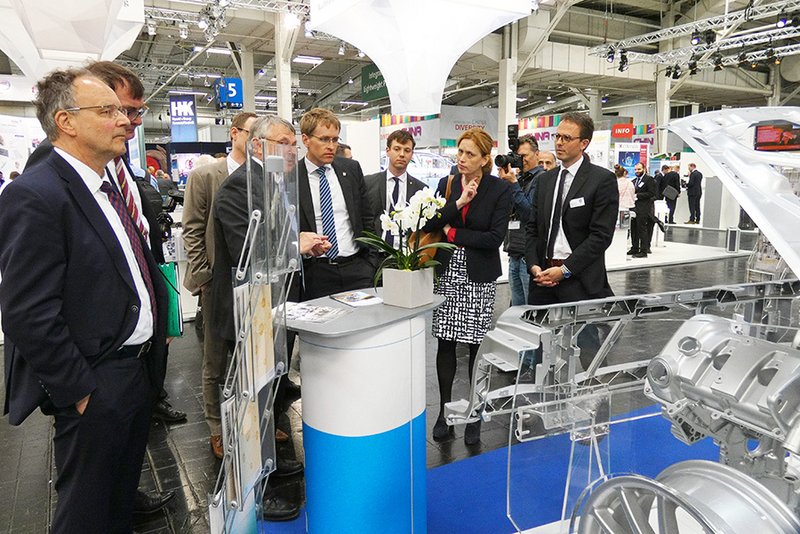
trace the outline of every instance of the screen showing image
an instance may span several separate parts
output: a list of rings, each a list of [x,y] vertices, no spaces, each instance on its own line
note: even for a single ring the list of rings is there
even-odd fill
[[[201,154],[197,153],[180,153],[178,154],[172,154],[172,171],[171,176],[177,183],[179,190],[184,190],[189,174],[193,169],[196,161]]]
[[[787,122],[776,122],[778,123],[758,125],[755,128],[755,149],[765,151],[793,151],[800,150],[800,125]]]

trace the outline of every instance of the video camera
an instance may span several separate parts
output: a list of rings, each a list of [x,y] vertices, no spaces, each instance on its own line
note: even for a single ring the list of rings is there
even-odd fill
[[[517,124],[511,124],[507,126],[509,153],[504,155],[502,154],[497,155],[495,159],[495,165],[499,168],[512,167],[520,169],[520,172],[523,168],[523,158],[519,155],[516,152],[519,147],[519,128]]]

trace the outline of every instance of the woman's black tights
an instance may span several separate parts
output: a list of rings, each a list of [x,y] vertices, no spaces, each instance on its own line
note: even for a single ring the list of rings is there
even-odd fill
[[[438,339],[437,360],[436,359],[438,383],[440,394],[440,414],[443,413],[445,404],[451,401],[452,390],[456,369],[456,348],[457,342],[443,339]],[[479,345],[477,344],[468,344],[469,350],[469,365],[468,372],[471,384],[473,368]]]

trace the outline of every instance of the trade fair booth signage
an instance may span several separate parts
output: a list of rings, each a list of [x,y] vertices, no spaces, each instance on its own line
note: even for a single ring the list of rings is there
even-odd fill
[[[376,65],[369,65],[362,68],[361,83],[362,89],[362,99],[365,101],[370,101],[388,97],[389,95],[385,79]]]
[[[218,109],[226,108],[239,109],[243,107],[243,99],[242,82],[241,78],[220,78],[215,85],[215,90],[217,98]]]
[[[197,128],[196,107],[194,95],[170,95],[170,117],[172,142],[197,142]]]
[[[627,170],[630,177],[634,177],[634,168],[637,163],[642,163],[647,170],[648,164],[647,162],[648,158],[649,145],[638,143],[617,143],[615,146],[615,162]]]

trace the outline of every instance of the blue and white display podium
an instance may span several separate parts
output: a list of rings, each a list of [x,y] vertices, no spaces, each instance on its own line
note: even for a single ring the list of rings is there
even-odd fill
[[[348,313],[329,322],[319,323],[295,320],[287,320],[287,328],[298,332],[300,337],[303,423],[305,458],[307,532],[312,534],[369,533],[426,533],[425,321],[423,315],[442,303],[443,297],[435,296],[432,304],[412,309],[406,309],[381,304],[363,307],[351,307],[326,297],[306,302],[306,305],[346,309]]]

